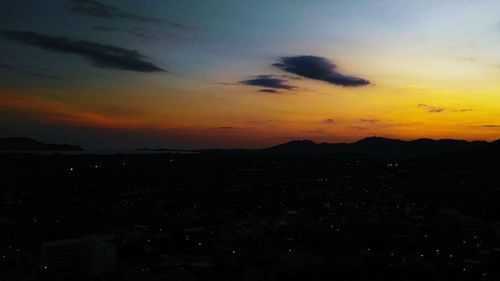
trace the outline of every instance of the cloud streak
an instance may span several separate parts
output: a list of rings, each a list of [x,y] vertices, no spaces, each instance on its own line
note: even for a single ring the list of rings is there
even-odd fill
[[[142,72],[162,72],[166,71],[151,62],[144,60],[144,56],[137,51],[88,41],[75,41],[65,37],[54,37],[26,31],[3,31],[0,35],[5,39],[28,45],[34,46],[54,52],[79,55],[92,62],[94,66],[104,68]]]
[[[30,76],[32,77],[45,79],[58,80],[63,79],[62,77],[54,75],[44,73],[44,72],[35,71],[22,67],[5,64],[0,64],[0,70],[4,70],[20,75]]]
[[[243,130],[248,129],[250,128],[238,127],[227,126],[223,126],[221,127],[215,127],[211,129],[216,130]]]
[[[147,125],[145,121],[135,116],[113,116],[92,111],[60,102],[55,101],[39,96],[32,96],[28,93],[24,92],[8,92],[0,90],[0,112],[5,108],[14,112],[18,112],[43,124],[54,125],[66,125],[105,128],[143,128]]]
[[[361,122],[375,124],[379,123],[382,120],[378,119],[360,119]]]
[[[279,61],[272,65],[284,71],[307,78],[326,82],[332,84],[345,87],[359,87],[369,85],[371,81],[358,77],[343,74],[337,71],[337,66],[326,58],[315,56],[292,56],[288,57],[281,57]]]
[[[295,87],[287,84],[287,81],[283,79],[278,78],[272,75],[259,75],[247,80],[240,81],[239,84],[251,86],[255,86],[267,88],[269,89],[264,89],[260,92],[274,93],[278,92],[272,89],[291,90],[297,88]]]
[[[103,25],[95,25],[91,28],[97,32],[112,33],[120,33],[128,35],[134,37],[134,39],[138,39],[142,41],[146,41],[155,39],[156,38],[156,34],[152,31],[147,29],[139,28],[132,29],[124,28],[119,28]]]
[[[432,113],[439,113],[444,111],[444,108],[438,107],[433,106],[425,104],[419,104],[418,107],[425,109],[427,112]]]
[[[275,94],[279,93],[281,92],[273,89],[262,89],[258,91],[264,93]]]
[[[175,21],[167,20],[160,18],[146,16],[131,12],[122,10],[122,9],[114,5],[106,4],[96,0],[71,0],[69,10],[74,13],[88,17],[91,17],[101,19],[117,21],[125,21],[141,23],[160,24],[166,24],[171,28],[177,30],[190,31],[197,30],[197,27],[180,23]],[[101,31],[118,31],[117,29],[113,30],[107,30],[101,29]]]
[[[496,124],[484,124],[486,125],[482,125],[470,126],[473,127],[479,128],[494,129],[500,129],[500,125]]]
[[[131,12],[123,11],[119,8],[115,6],[103,3],[96,0],[71,0],[70,10],[74,13],[80,14],[85,16],[92,17],[114,20],[125,20],[139,22],[161,23],[163,21],[158,18],[144,16]]]
[[[450,109],[448,107],[448,109],[441,107],[432,106],[427,104],[418,104],[418,107],[425,109],[428,113],[440,113],[445,111],[452,112],[470,112],[475,110],[473,109],[468,108]]]

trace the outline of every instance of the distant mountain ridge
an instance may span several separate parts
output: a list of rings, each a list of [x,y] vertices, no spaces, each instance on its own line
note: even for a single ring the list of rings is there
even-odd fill
[[[377,155],[396,156],[405,156],[446,152],[474,149],[488,148],[494,146],[500,146],[500,141],[489,142],[483,141],[471,141],[447,139],[435,140],[422,138],[417,140],[407,141],[378,137],[368,137],[353,143],[316,143],[310,140],[306,140],[294,141],[259,150],[262,152],[276,154],[333,154],[345,152],[350,153],[357,153]]]
[[[424,138],[408,141],[379,137],[367,137],[352,143],[317,143],[311,140],[295,140],[285,143],[261,149],[243,149],[239,148],[231,149],[204,149],[182,150],[200,153],[225,154],[263,154],[286,155],[323,155],[344,153],[363,154],[378,156],[398,157],[419,156],[464,151],[481,150],[485,151],[490,150],[500,153],[500,140],[490,142],[484,141],[472,141],[448,139],[433,140],[433,139]],[[175,151],[175,149],[143,149],[141,150],[164,151]]]
[[[500,152],[500,139],[492,142],[480,141],[471,141],[448,139],[433,140],[424,138],[408,141],[378,137],[368,137],[352,143],[317,143],[311,140],[296,140],[270,147],[261,149],[204,149],[190,150],[168,149],[154,149],[146,148],[138,150],[149,151],[182,152],[239,154],[244,153],[280,154],[297,155],[322,155],[344,153],[366,154],[380,156],[402,156],[425,155],[479,149],[493,149]],[[83,150],[79,145],[61,144],[47,144],[29,138],[19,137],[12,137],[8,138],[0,138],[0,151],[81,151]]]
[[[48,144],[37,141],[29,138],[21,137],[11,137],[7,138],[0,138],[0,151],[80,151],[84,150],[79,146],[77,145],[63,144]]]

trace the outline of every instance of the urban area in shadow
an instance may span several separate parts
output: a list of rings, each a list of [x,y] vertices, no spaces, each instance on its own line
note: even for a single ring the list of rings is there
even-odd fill
[[[27,150],[27,139],[2,139],[4,152],[0,154],[0,280],[499,280],[500,272],[500,176],[497,169],[500,147],[498,143],[420,140],[408,142],[369,137],[357,143],[340,145],[316,144],[310,141],[297,141],[262,150],[213,150],[191,151],[143,150],[137,154],[98,155],[81,152],[74,154],[63,152],[12,152],[12,150]],[[65,145],[59,150],[81,150],[79,147]],[[50,145],[47,149],[53,150],[58,146]]]

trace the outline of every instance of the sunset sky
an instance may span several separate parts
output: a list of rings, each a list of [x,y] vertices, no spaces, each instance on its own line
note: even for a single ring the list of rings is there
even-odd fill
[[[380,136],[399,139],[442,138],[493,140],[500,138],[500,0],[271,0],[253,1],[221,0],[145,0],[141,1],[125,0],[5,0],[0,3],[0,137],[25,136],[47,142],[79,144],[87,148],[111,148],[165,147],[174,148],[262,147],[297,139],[309,139],[319,142],[351,142],[367,136]]]

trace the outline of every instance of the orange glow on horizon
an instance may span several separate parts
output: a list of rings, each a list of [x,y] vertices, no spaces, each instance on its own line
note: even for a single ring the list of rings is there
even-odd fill
[[[147,132],[155,136],[165,135],[194,143],[198,140],[202,140],[210,147],[263,147],[297,139],[309,139],[319,142],[351,142],[370,136],[376,136],[408,140],[420,138],[442,139],[447,138],[471,140],[486,140],[490,141],[498,139],[500,130],[495,124],[500,123],[500,117],[492,117],[496,104],[485,105],[483,100],[473,100],[459,93],[452,94],[433,89],[410,86],[406,88],[386,86],[371,87],[364,89],[348,89],[315,83],[310,83],[302,87],[308,87],[312,91],[300,93],[296,92],[272,96],[257,94],[246,88],[238,87],[227,88],[228,93],[221,93],[196,103],[183,102],[193,97],[187,95],[183,97],[176,96],[179,107],[173,106],[173,110],[163,110],[162,99],[157,97],[141,104],[140,100],[134,105],[149,113],[146,115],[129,115],[125,109],[119,114],[107,115],[91,104],[83,106],[52,100],[26,92],[0,91],[0,107],[23,113],[42,125],[62,125],[130,131]],[[165,103],[175,103],[171,99]],[[363,102],[355,101],[363,98]]]

